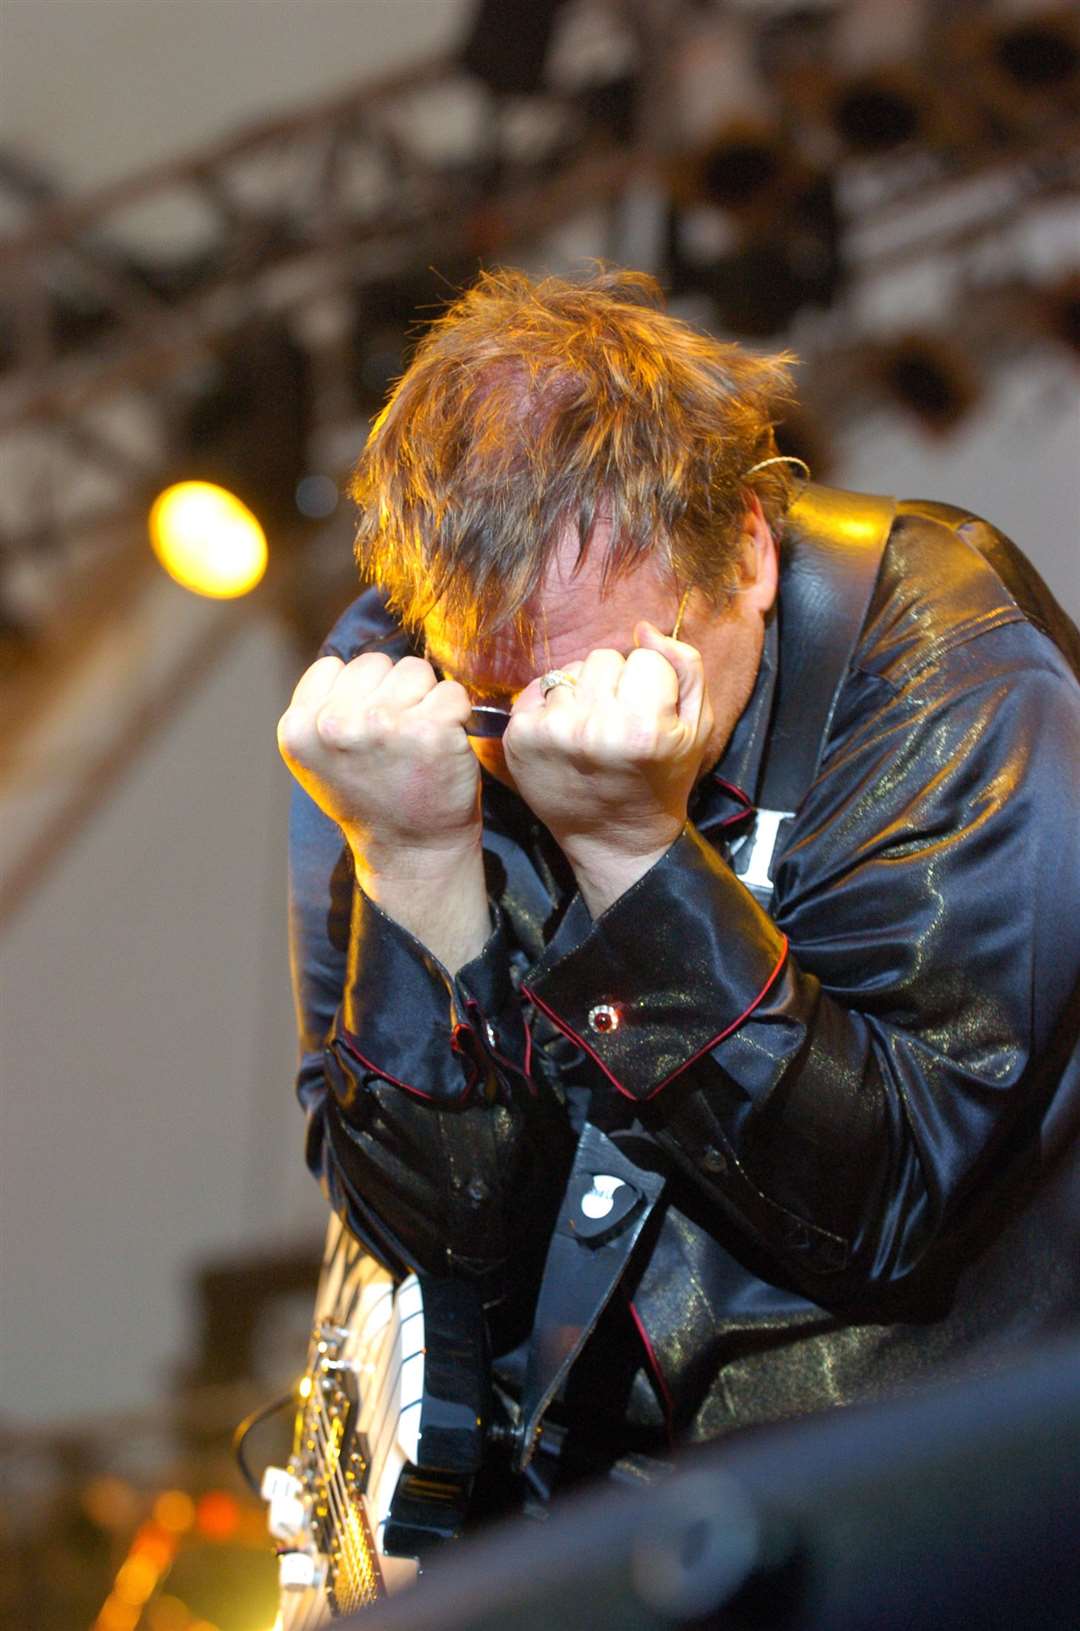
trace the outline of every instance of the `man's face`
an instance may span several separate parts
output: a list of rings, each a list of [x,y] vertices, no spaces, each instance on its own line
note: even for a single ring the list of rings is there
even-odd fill
[[[550,570],[527,609],[531,636],[523,643],[508,629],[461,652],[448,645],[435,616],[425,626],[428,653],[445,675],[461,682],[474,700],[509,707],[515,696],[540,674],[584,659],[593,650],[606,647],[626,656],[635,648],[634,628],[643,619],[670,634],[680,611],[681,591],[665,561],[652,556],[600,587],[608,539],[600,526],[584,563],[576,570],[577,536],[568,536],[558,546]],[[760,658],[764,618],[758,615],[761,594],[748,599],[739,592],[728,606],[717,609],[696,593],[688,601],[678,635],[701,650],[717,725],[703,769],[715,762],[750,695]],[[469,738],[481,764],[506,785],[514,786],[499,739]],[[751,583],[755,576],[752,514],[748,519],[747,564]],[[773,546],[765,529],[769,557]],[[773,599],[769,590],[765,610]]]

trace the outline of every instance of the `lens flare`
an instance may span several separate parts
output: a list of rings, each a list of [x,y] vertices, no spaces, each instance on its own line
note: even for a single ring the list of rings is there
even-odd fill
[[[185,481],[169,487],[156,498],[150,512],[149,528],[152,547],[165,571],[184,588],[207,597],[222,599],[239,597],[253,589],[264,575],[268,557],[266,535],[257,519],[238,497],[221,487],[202,481]]]

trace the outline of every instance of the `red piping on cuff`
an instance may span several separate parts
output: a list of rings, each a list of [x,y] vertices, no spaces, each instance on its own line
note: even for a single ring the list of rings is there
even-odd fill
[[[524,1069],[531,1088],[536,1091],[535,1086],[532,1081],[531,1070],[533,1043],[532,1028],[529,1015],[522,1010],[522,1021],[525,1034],[525,1044]]]
[[[524,1079],[531,1095],[535,1097],[537,1093],[537,1087],[531,1076],[532,1037],[523,1010],[522,1020],[525,1037],[524,1064],[520,1065],[505,1055],[489,1041],[488,1047],[491,1057],[505,1068],[510,1070]],[[466,1006],[475,1016],[478,1028],[483,1026],[483,1016],[476,1000],[470,997],[466,999]]]
[[[338,1035],[344,1046],[363,1066],[373,1074],[411,1095],[427,1102],[445,1104],[446,1100],[440,1096],[426,1092],[391,1075],[366,1057],[356,1045],[351,1033],[339,1030]],[[460,1099],[455,1102],[465,1102],[471,1094],[479,1074],[472,1060],[473,1075],[466,1084]],[[452,1038],[451,1045],[452,1050],[457,1054],[462,1050],[455,1047]]]
[[[730,796],[743,805],[742,809],[734,812],[719,823],[722,828],[744,819],[748,815],[754,812],[755,806],[747,794],[740,787],[714,774],[712,778],[716,784],[725,790]]]
[[[704,1054],[716,1046],[745,1022],[764,999],[780,974],[787,957],[789,944],[787,936],[783,934],[781,951],[774,966],[761,989],[744,1011],[733,1021],[689,1056],[686,1060],[647,1093],[643,1095],[633,1093],[620,1082],[586,1040],[576,1032],[529,988],[521,986],[530,1000],[545,1012],[559,1030],[568,1036],[588,1054],[621,1094],[637,1103],[644,1102],[654,1097]]]
[[[648,1366],[654,1377],[664,1410],[665,1422],[669,1443],[673,1442],[674,1434],[674,1405],[671,1393],[658,1361],[653,1345],[642,1320],[633,1301],[629,1301],[628,1306],[629,1312],[645,1351]]]

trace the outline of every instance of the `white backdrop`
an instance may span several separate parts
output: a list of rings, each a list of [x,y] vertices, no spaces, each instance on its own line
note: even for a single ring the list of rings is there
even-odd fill
[[[272,736],[296,664],[276,624],[249,623],[224,664],[182,710],[0,941],[0,1055],[3,1077],[0,1207],[0,1370],[4,1411],[14,1419],[39,1420],[152,1403],[189,1345],[188,1276],[204,1257],[317,1234],[322,1208],[301,1161],[301,1119],[292,1102],[293,1038],[284,943],[284,839],[287,781]],[[455,37],[467,0],[81,0],[5,0],[0,31],[3,89],[0,140],[23,144],[77,191],[215,135],[252,117],[447,45]],[[977,415],[947,441],[931,443],[897,416],[875,415],[846,436],[835,478],[863,488],[966,502],[999,523],[1024,546],[1074,615],[1080,617],[1080,415],[1072,366],[1050,354],[999,380]]]

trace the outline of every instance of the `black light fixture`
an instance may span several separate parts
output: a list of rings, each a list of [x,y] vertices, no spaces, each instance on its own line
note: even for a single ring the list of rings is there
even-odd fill
[[[784,163],[779,144],[767,138],[757,138],[749,134],[733,137],[716,145],[702,156],[700,171],[701,192],[709,201],[729,210],[740,210],[757,203],[768,190],[775,187],[781,175]]]
[[[781,187],[786,184],[794,157],[777,130],[770,125],[738,120],[719,128],[704,144],[678,158],[672,170],[672,189],[682,203],[711,205],[742,217],[749,213],[771,208]]]
[[[403,372],[416,339],[445,306],[476,278],[479,264],[475,258],[460,258],[434,266],[422,267],[395,276],[365,281],[354,290],[355,316],[351,345],[351,370],[356,400],[362,412],[371,415],[381,408],[393,380]]]
[[[311,418],[311,390],[309,357],[281,322],[259,319],[234,335],[216,359],[213,374],[187,409],[185,458],[192,475],[214,480],[236,492],[268,528],[297,522],[296,488],[306,470],[306,447]]]
[[[952,57],[956,69],[965,72],[965,89],[983,111],[995,136],[1015,135],[1052,126],[1065,113],[1080,109],[1080,14],[1072,7],[1003,20],[986,17],[969,24],[958,24],[952,35]]]
[[[281,322],[262,317],[231,336],[215,358],[208,376],[197,383],[176,415],[169,468],[161,474],[146,515],[150,542],[161,566],[185,590],[217,599],[233,599],[253,591],[274,559],[299,542],[309,512],[297,499],[306,470],[311,401],[308,358]]]
[[[1054,284],[1039,293],[1039,306],[1043,328],[1055,339],[1062,343],[1076,355],[1080,357],[1080,270],[1068,274]]]
[[[999,32],[991,48],[992,58],[1002,75],[1021,93],[1041,96],[1075,86],[1080,78],[1080,45],[1075,14],[1060,12],[1022,19],[1006,26]]]
[[[692,161],[687,176],[674,173],[668,232],[668,278],[674,293],[702,292],[715,303],[719,325],[736,334],[764,339],[785,330],[799,311],[806,306],[830,307],[844,279],[841,225],[831,173],[801,168],[778,142],[741,139],[716,146]],[[720,207],[721,199],[738,239],[733,249],[713,257],[693,253],[684,240],[683,212],[705,204]]]
[[[2,585],[0,585],[0,683],[6,680],[23,663],[34,648],[35,632],[29,620],[15,609]]]
[[[848,150],[854,154],[870,156],[887,152],[924,137],[927,122],[925,100],[911,80],[901,74],[883,72],[860,77],[841,85],[834,94],[831,104],[832,123]]]
[[[564,0],[478,0],[460,58],[463,67],[499,96],[530,96],[541,90],[556,19]]]
[[[951,431],[967,416],[980,395],[979,383],[967,355],[941,336],[913,333],[898,339],[878,353],[875,372],[886,393],[925,428],[937,434]]]
[[[637,127],[641,85],[639,76],[635,73],[625,73],[608,78],[587,82],[576,94],[575,100],[584,117],[586,130],[589,135],[600,136],[617,147],[627,147],[633,142]]]
[[[812,413],[803,403],[792,407],[774,428],[774,432],[778,453],[801,460],[810,470],[810,480],[827,481],[833,467],[834,454],[821,413]]]

